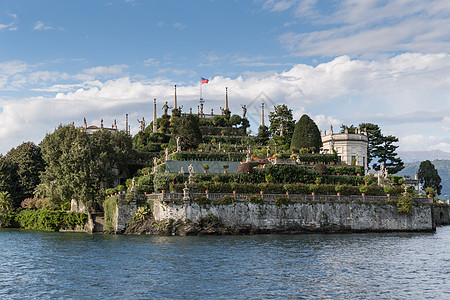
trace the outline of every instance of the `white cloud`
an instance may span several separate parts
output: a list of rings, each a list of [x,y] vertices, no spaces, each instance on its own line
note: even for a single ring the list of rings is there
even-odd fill
[[[62,31],[65,30],[61,27],[55,27],[47,24],[47,25],[45,24],[41,21],[37,21],[35,24],[35,26],[33,28],[34,31],[45,31],[58,30]]]
[[[148,59],[144,61],[144,65],[147,66],[158,66],[160,62],[156,59],[152,58],[148,58]]]
[[[0,31],[17,31],[18,29],[16,25],[16,22],[18,18],[17,14],[11,13],[7,13],[8,18],[12,19],[10,23],[4,24],[0,23]]]
[[[124,74],[124,69],[128,68],[128,66],[126,65],[115,65],[111,66],[99,66],[86,69],[83,70],[84,75],[85,74],[99,76],[104,76],[108,77],[113,76],[119,76]]]
[[[187,26],[184,24],[177,22],[176,21],[173,25],[173,27],[179,30],[184,30]]]
[[[289,2],[296,7],[293,17],[294,21],[288,21],[284,24],[300,22],[309,24],[313,29],[307,32],[298,32],[292,31],[281,34],[280,43],[294,55],[305,56],[326,56],[330,57],[344,55],[372,57],[385,53],[396,53],[400,51],[421,52],[445,52],[449,48],[450,42],[450,6],[446,0],[434,0],[423,2],[411,0],[395,1],[365,1],[343,0],[327,6],[326,12],[319,6],[320,2],[316,1],[305,1]],[[268,1],[262,6],[269,10],[274,10],[275,5],[283,6],[284,1]],[[270,2],[274,5],[266,5]]]

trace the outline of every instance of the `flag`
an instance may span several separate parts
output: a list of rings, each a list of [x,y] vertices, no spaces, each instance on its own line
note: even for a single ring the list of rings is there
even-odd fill
[[[210,82],[209,81],[209,80],[202,77],[202,81],[201,82],[202,84]]]

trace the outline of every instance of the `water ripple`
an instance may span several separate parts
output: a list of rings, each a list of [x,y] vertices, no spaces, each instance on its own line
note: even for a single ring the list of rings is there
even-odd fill
[[[94,235],[79,233],[48,233],[20,230],[0,230],[0,298],[5,299],[29,298],[52,299],[88,299],[97,298],[120,299],[184,299],[188,298],[241,299],[291,299],[308,298],[331,299],[386,299],[397,298],[444,299],[449,297],[449,287],[450,257],[447,253],[450,237],[450,227],[441,227],[435,234],[401,233],[380,234],[308,235],[274,235],[207,237],[173,237]]]

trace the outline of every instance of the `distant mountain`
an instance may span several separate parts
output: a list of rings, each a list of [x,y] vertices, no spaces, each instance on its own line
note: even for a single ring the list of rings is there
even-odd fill
[[[450,160],[450,153],[439,150],[433,150],[429,151],[397,151],[398,155],[401,157],[404,162],[419,162],[427,160],[433,161],[434,160]]]
[[[437,170],[439,175],[442,179],[441,184],[443,186],[440,197],[442,198],[449,199],[450,197],[450,160],[430,160],[433,164]],[[418,171],[421,161],[411,162],[405,163],[405,169],[395,175],[408,175],[414,178],[416,170]],[[446,153],[441,151],[439,152]],[[421,151],[424,152],[426,151]]]

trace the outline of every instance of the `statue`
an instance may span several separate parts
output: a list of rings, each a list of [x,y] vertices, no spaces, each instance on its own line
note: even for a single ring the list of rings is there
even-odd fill
[[[165,156],[167,162],[169,160],[169,156],[168,147],[166,147],[165,152]]]
[[[221,142],[219,142],[218,147],[219,152],[221,149]]]
[[[145,120],[143,116],[142,121],[138,120],[138,121],[140,124],[140,129],[143,133],[145,129]]]
[[[185,182],[185,187],[183,189],[183,201],[185,202],[189,202],[190,200],[189,194],[189,190],[187,182]]]
[[[189,185],[193,185],[194,183],[194,169],[191,163],[188,167],[189,177],[188,176],[189,184]]]
[[[222,117],[224,114],[224,108],[220,107]]]
[[[214,116],[213,112],[213,108],[211,108],[211,117],[213,117]]]
[[[200,114],[203,115],[203,103],[200,103]]]
[[[247,110],[246,105],[244,105],[242,106],[243,112],[243,118],[247,118],[246,117]]]
[[[190,114],[192,114],[192,107],[190,107]]]
[[[101,126],[100,126],[103,130],[103,119],[101,119]]]
[[[180,174],[184,174],[184,169],[185,168],[181,167],[180,172]]]
[[[114,129],[118,130],[117,129],[117,123],[115,118],[114,123]]]
[[[85,117],[84,120],[84,128],[87,129],[87,122]]]
[[[284,136],[283,135],[283,123],[281,123],[280,126],[280,137]]]
[[[167,100],[162,108],[164,109],[164,115],[167,115],[169,107],[168,104]]]
[[[360,158],[359,153],[357,153],[356,156],[356,161],[355,165],[359,165],[359,156]]]
[[[180,152],[181,150],[180,139],[179,135],[178,137],[176,137],[177,148],[177,152]]]
[[[135,183],[135,178],[134,177],[132,178],[131,191],[133,192],[134,191]]]
[[[157,158],[155,157],[153,158],[154,170],[154,174],[157,174]]]
[[[191,163],[188,167],[189,176],[193,175],[195,172],[194,173],[194,169]]]

